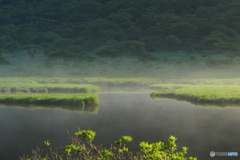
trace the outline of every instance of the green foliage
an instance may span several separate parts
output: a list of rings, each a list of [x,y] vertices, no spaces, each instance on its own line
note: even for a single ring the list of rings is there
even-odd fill
[[[70,145],[65,146],[65,151],[64,149],[63,155],[67,155],[70,156],[72,152],[82,153],[85,149],[86,148],[75,145],[72,144]]]
[[[128,41],[124,43],[125,51],[129,53],[128,55],[136,55],[141,54],[145,52],[145,44],[143,42],[135,40],[132,40]]]
[[[131,136],[122,136],[122,138],[113,142],[118,145],[123,145],[123,143],[131,142],[133,139]]]
[[[3,65],[10,64],[2,55],[0,50],[0,65]]]
[[[113,57],[117,56],[118,50],[111,46],[103,46],[105,47],[98,48],[95,52],[96,55],[102,57]]]
[[[181,45],[182,43],[180,39],[174,35],[168,35],[170,36],[166,36],[163,40],[163,44],[165,45],[166,49],[173,50],[171,51],[179,50],[181,49]]]
[[[96,135],[96,133],[90,130],[85,130],[87,131],[84,130],[82,131],[75,132],[75,135],[81,138],[87,139],[89,141],[93,141]]]
[[[45,141],[44,142],[44,143],[46,146],[50,146],[51,144],[49,141],[49,140]]]
[[[155,57],[152,55],[148,53],[145,53],[141,54],[137,56],[137,60],[144,63],[152,61],[159,61],[160,59],[156,57]]]
[[[134,139],[129,136],[124,136],[119,140],[114,141],[117,146],[113,145],[108,149],[103,147],[102,145],[98,146],[92,143],[96,135],[95,131],[87,130],[80,130],[74,134],[78,137],[70,137],[73,143],[64,147],[64,151],[62,155],[60,155],[58,150],[54,150],[51,146],[50,149],[50,155],[54,156],[54,159],[58,160],[65,159],[88,159],[109,160],[113,160],[111,159],[118,160],[128,159],[141,160],[146,159],[151,160],[149,159],[155,160],[159,159],[174,160],[197,160],[197,158],[191,157],[186,157],[187,152],[188,148],[186,147],[182,147],[182,151],[177,151],[177,146],[176,142],[177,138],[171,135],[168,140],[169,145],[165,145],[164,142],[148,143],[150,142],[140,142],[139,146],[141,150],[134,154],[127,146],[125,143],[130,142]],[[36,154],[30,157],[30,160],[34,158],[34,156],[38,156],[38,159],[46,158],[49,159],[48,152],[46,156],[40,154]],[[26,160],[26,157],[21,157],[20,160]],[[36,153],[38,152],[33,152]]]
[[[115,154],[110,151],[105,149],[104,150],[103,149],[101,153],[103,157],[102,159],[104,160],[107,160],[113,157],[114,155]]]
[[[177,152],[177,146],[176,142],[177,138],[173,136],[170,136],[168,140],[169,141],[169,145],[166,145],[162,142],[153,143],[149,144],[148,142],[142,142],[140,143],[141,151],[142,154],[144,159],[151,159],[155,160],[160,159],[179,160],[195,160],[197,159],[192,157],[186,158],[185,157],[185,156],[187,153],[188,148],[186,147],[182,147],[182,151]]]
[[[63,50],[57,50],[47,53],[47,57],[52,60],[57,60],[61,59],[69,61],[73,61],[77,63],[77,62],[82,61],[92,62],[94,59],[94,57],[87,55],[83,53],[79,53]]]
[[[145,51],[155,52],[159,50],[178,50],[180,44],[183,49],[201,50],[206,47],[209,49],[220,49],[224,43],[238,44],[240,31],[239,26],[240,15],[239,10],[240,5],[238,1],[223,0],[219,1],[213,0],[209,1],[203,0],[186,1],[174,0],[148,1],[140,0],[136,3],[131,1],[101,0],[89,0],[75,1],[59,0],[58,2],[52,1],[27,1],[21,0],[19,1],[4,1],[0,2],[0,21],[2,22],[0,28],[1,34],[0,39],[1,45],[5,50],[14,51],[18,51],[22,46],[31,44],[35,45],[40,44],[46,48],[49,52],[49,48],[54,49],[68,50],[69,45],[75,48],[79,47],[86,52],[93,51],[103,47],[108,46],[107,41],[111,40],[120,43],[126,44],[126,49],[124,53],[132,55],[141,54]],[[105,53],[103,56],[112,56],[114,53]],[[82,43],[76,43],[77,39],[82,39]],[[122,52],[116,52],[117,55],[123,56]],[[160,40],[152,37],[162,37]],[[143,42],[141,44],[135,41]],[[68,58],[64,56],[60,58]]]

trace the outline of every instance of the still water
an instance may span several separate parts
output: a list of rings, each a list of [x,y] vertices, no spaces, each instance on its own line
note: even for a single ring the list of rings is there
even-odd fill
[[[29,154],[32,148],[41,147],[46,148],[42,141],[49,140],[53,146],[62,146],[70,143],[66,130],[73,134],[78,128],[83,129],[90,129],[97,132],[97,137],[94,143],[101,144],[108,146],[115,140],[124,135],[131,135],[134,139],[131,145],[131,149],[138,149],[139,141],[146,141],[153,142],[162,141],[167,142],[168,137],[171,135],[178,137],[177,143],[179,147],[185,146],[189,147],[188,155],[197,157],[201,160],[216,159],[238,159],[239,157],[217,157],[211,158],[209,155],[210,151],[221,152],[236,152],[240,153],[240,108],[227,108],[223,109],[213,108],[203,108],[194,106],[186,102],[179,102],[172,100],[154,100],[150,98],[149,93],[137,94],[113,94],[99,94],[100,102],[100,107],[97,113],[80,113],[67,111],[59,109],[33,109],[4,107],[0,107],[0,159],[9,160],[16,160],[24,154]]]

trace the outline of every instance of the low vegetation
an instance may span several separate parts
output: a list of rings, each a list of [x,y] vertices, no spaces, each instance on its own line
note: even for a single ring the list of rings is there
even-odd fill
[[[93,94],[70,94],[66,95],[54,94],[36,94],[32,95],[20,94],[14,94],[12,95],[0,95],[0,103],[5,104],[23,104],[27,105],[31,104],[42,105],[49,105],[72,106],[81,106],[79,107],[95,106],[99,105],[99,100],[97,96]]]
[[[67,93],[95,93],[99,91],[100,91],[100,87],[89,84],[47,84],[29,83],[31,84],[25,83],[3,83],[1,84],[0,85],[0,91],[3,93],[15,93],[19,92],[28,93]]]
[[[136,78],[130,77],[126,78],[100,77],[79,78],[67,77],[2,77],[1,76],[0,81],[1,86],[3,86],[9,84],[13,85],[14,84],[24,84],[24,86],[31,85],[36,84],[34,85],[41,84],[49,85],[52,84],[59,84],[63,85],[72,84],[84,84],[103,85],[120,87],[123,86],[139,86],[139,87],[143,86],[148,87],[152,85],[152,87],[164,86],[170,89],[172,89],[176,87],[186,87],[186,85],[240,85],[240,80],[239,78],[229,79],[219,79],[203,78],[201,79],[197,78],[182,79],[184,78],[178,79],[167,79],[159,77],[143,78],[145,77],[134,77]],[[76,86],[68,86],[72,88]]]
[[[187,152],[188,148],[186,147],[182,147],[182,151],[177,151],[177,146],[176,142],[177,138],[171,135],[168,140],[169,144],[168,145],[163,142],[150,143],[148,142],[140,142],[139,147],[140,145],[140,151],[134,153],[128,148],[127,143],[131,142],[134,139],[130,136],[122,136],[121,139],[114,141],[114,145],[113,145],[108,149],[101,145],[99,147],[92,142],[95,138],[96,132],[89,130],[80,130],[75,132],[75,136],[70,136],[72,143],[67,145],[63,148],[63,152],[59,148],[57,149],[53,148],[49,140],[43,142],[48,148],[48,152],[43,156],[43,150],[39,149],[33,150],[30,156],[25,155],[19,159],[24,160],[61,160],[65,159],[70,160],[78,159],[91,160],[122,160],[126,159],[131,160],[141,160],[150,159],[155,160],[159,159],[178,160],[197,160],[197,158],[190,157],[186,157]]]
[[[221,106],[225,106],[230,104],[239,105],[240,103],[240,87],[236,85],[198,85],[200,86],[196,86],[190,87],[177,89],[167,90],[161,90],[152,92],[151,95],[153,97],[162,97],[173,98],[181,100],[186,100],[196,104],[202,103],[200,104],[217,104]]]
[[[26,85],[35,84],[48,84],[51,86],[50,84],[62,84],[60,85],[67,84],[89,84],[98,85],[103,86],[101,85],[108,86],[117,86],[115,87],[130,86],[148,87],[152,84],[159,83],[159,80],[154,78],[111,78],[105,77],[83,78],[73,78],[53,77],[12,77],[10,78],[0,78],[0,83],[4,84],[9,83],[13,84],[20,83],[24,83],[25,87]],[[73,85],[72,88],[74,87]]]

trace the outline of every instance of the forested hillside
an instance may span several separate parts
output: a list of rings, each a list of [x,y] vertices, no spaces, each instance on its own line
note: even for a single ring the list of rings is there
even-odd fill
[[[12,52],[24,49],[29,51],[30,55],[35,50],[42,48],[49,57],[56,57],[75,58],[89,53],[93,53],[97,56],[106,56],[110,57],[117,56],[134,56],[145,53],[164,51],[182,51],[195,52],[203,50],[210,50],[218,53],[229,52],[239,52],[240,34],[240,1],[232,0],[120,0],[21,0],[0,0],[0,48]],[[87,58],[91,61],[91,56]]]

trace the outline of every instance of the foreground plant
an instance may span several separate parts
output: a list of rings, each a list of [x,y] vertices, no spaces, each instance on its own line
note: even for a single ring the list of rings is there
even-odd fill
[[[190,157],[186,157],[187,152],[188,148],[186,147],[182,147],[182,151],[177,151],[177,146],[176,142],[177,138],[171,135],[168,140],[170,145],[167,145],[163,142],[150,143],[146,142],[140,142],[140,151],[136,152],[135,154],[127,147],[127,143],[132,142],[133,138],[129,136],[123,136],[119,139],[115,141],[113,145],[108,149],[103,147],[102,145],[98,146],[92,143],[96,135],[96,132],[89,130],[80,130],[75,132],[75,136],[70,136],[72,143],[68,145],[61,149],[52,148],[51,144],[48,140],[44,142],[47,147],[49,151],[45,152],[39,148],[32,151],[32,156],[24,156],[19,159],[22,160],[64,160],[62,159],[71,160],[146,160],[197,160],[197,158]],[[59,152],[59,151],[63,149],[63,152]],[[42,153],[46,153],[45,155]]]

